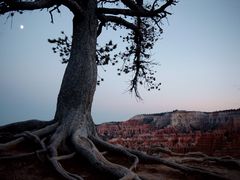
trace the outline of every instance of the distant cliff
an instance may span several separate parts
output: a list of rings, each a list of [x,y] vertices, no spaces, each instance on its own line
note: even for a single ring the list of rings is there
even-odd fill
[[[137,115],[124,122],[117,122],[105,123],[97,126],[99,134],[106,140],[115,144],[121,144],[127,147],[147,151],[153,147],[158,146],[167,147],[174,151],[183,153],[191,151],[201,151],[210,155],[220,156],[221,155],[230,155],[236,157],[240,157],[240,109],[235,110],[231,110],[212,112],[184,111],[177,111],[155,114],[149,114]]]

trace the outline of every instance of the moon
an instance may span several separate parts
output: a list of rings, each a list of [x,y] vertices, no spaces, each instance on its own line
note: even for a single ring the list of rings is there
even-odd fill
[[[20,28],[21,30],[24,29],[24,25],[20,25]]]

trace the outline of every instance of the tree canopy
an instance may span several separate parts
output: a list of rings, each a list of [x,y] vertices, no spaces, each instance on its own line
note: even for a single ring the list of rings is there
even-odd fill
[[[158,63],[151,61],[151,51],[155,43],[163,32],[162,26],[163,24],[163,19],[167,18],[167,16],[172,14],[168,10],[169,7],[176,4],[177,0],[156,0],[152,1],[134,0],[98,0],[97,3],[96,13],[98,21],[97,37],[101,34],[102,28],[107,27],[116,30],[125,28],[128,32],[126,36],[121,36],[123,42],[127,43],[126,49],[119,52],[116,51],[117,45],[111,40],[103,46],[97,44],[96,57],[96,63],[101,66],[109,64],[115,65],[119,64],[117,75],[126,74],[130,74],[129,92],[134,92],[137,97],[141,99],[138,89],[139,85],[143,86],[149,90],[160,90],[161,83],[157,83],[155,75],[156,71],[153,70],[153,66]],[[52,12],[56,11],[60,13],[59,7],[62,5],[68,7],[75,16],[84,16],[86,10],[84,6],[85,2],[83,1],[63,0],[59,1],[53,0],[18,1],[11,0],[0,1],[0,14],[10,13],[11,17],[15,12],[22,13],[26,10],[42,9],[46,8],[50,15],[52,24],[54,20]],[[58,53],[62,59],[62,63],[67,63],[69,59],[71,47],[71,39],[62,32],[62,36],[55,39],[49,39],[49,42],[55,44],[53,48],[53,52]],[[103,78],[99,78],[97,82],[99,84]]]

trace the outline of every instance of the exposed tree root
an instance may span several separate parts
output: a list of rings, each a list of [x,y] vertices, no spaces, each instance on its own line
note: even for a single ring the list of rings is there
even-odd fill
[[[227,178],[222,176],[222,175],[216,173],[208,170],[196,168],[179,164],[175,162],[169,161],[171,160],[166,160],[159,157],[155,157],[147,154],[145,154],[139,151],[133,150],[128,149],[129,152],[136,155],[142,163],[153,164],[162,164],[164,165],[183,172],[187,174],[198,175],[204,176],[209,178],[222,179],[227,179]]]
[[[74,151],[73,153],[69,154],[56,157],[55,158],[57,161],[70,159],[74,157],[76,154]]]
[[[18,138],[9,142],[1,144],[0,145],[0,151],[5,150],[6,150],[17,145],[22,142],[23,142],[24,138],[23,137],[19,137],[21,138]]]
[[[58,123],[54,123],[54,124],[49,125],[40,129],[36,130],[32,132],[30,132],[34,135],[41,137],[41,136],[45,136],[49,134],[54,131],[55,131],[55,130],[58,125]],[[22,137],[22,133],[20,134],[18,134],[15,136],[19,138],[12,140],[12,141],[0,144],[0,151],[2,150],[6,150],[11,148],[15,146],[24,141],[24,137]]]
[[[140,179],[137,175],[130,170],[120,165],[112,163],[105,159],[105,158],[97,149],[91,140],[87,138],[80,136],[80,134],[79,132],[75,132],[73,136],[72,141],[77,152],[85,158],[86,158],[91,165],[100,172],[103,172],[114,178],[118,178],[119,179],[129,177],[133,177],[130,179],[138,180]]]
[[[231,157],[218,158],[209,156],[200,152],[190,153],[185,154],[177,153],[162,148],[158,149],[161,152],[173,156],[180,156],[184,158],[181,161],[175,162],[158,157],[146,154],[142,152],[128,149],[123,147],[110,144],[102,140],[96,135],[86,136],[82,134],[81,130],[77,130],[71,133],[66,137],[66,133],[63,127],[57,123],[52,123],[37,130],[20,132],[16,135],[16,139],[6,143],[0,144],[0,150],[4,150],[6,151],[26,140],[30,141],[39,146],[39,149],[34,152],[25,153],[16,155],[0,156],[0,161],[3,160],[36,156],[40,159],[40,154],[46,158],[59,175],[68,180],[84,180],[81,176],[69,172],[61,165],[60,161],[72,158],[76,156],[80,156],[86,160],[94,169],[112,179],[118,179],[125,180],[129,179],[138,180],[142,179],[134,172],[139,163],[157,164],[161,164],[180,171],[187,174],[196,175],[203,177],[219,179],[228,179],[215,172],[194,166],[190,166],[182,163],[189,162],[195,162],[214,161],[220,163],[227,164],[239,168],[239,162]],[[115,164],[107,160],[104,156],[106,152],[112,154],[124,156],[133,162],[129,169],[121,165]],[[67,146],[67,155],[58,155],[58,150],[62,150],[62,145]],[[98,149],[104,152],[102,154]]]
[[[160,158],[145,154],[139,151],[134,150],[126,149],[122,147],[115,146],[111,144],[105,142],[100,139],[95,137],[91,137],[91,138],[96,145],[106,149],[107,150],[111,152],[117,153],[130,157],[137,157],[137,163],[139,158],[143,163],[159,164],[163,164],[167,166],[172,168],[177,169],[185,173],[192,174],[200,174],[209,177],[217,178],[222,179],[227,179],[213,172],[198,168],[181,165],[174,162],[168,161]]]
[[[25,131],[33,131],[44,128],[45,127],[54,123],[56,122],[54,120],[50,121],[32,120],[26,120],[28,121],[23,121],[9,124],[2,126],[0,126],[0,135],[8,135],[8,137],[12,135],[15,135],[21,133]]]
[[[124,148],[119,146],[118,147],[108,143],[104,141],[97,137],[93,136],[89,138],[94,142],[94,144],[98,147],[103,148],[103,149],[108,151],[108,152],[116,154],[125,156],[131,160],[133,161],[133,163],[129,169],[132,170],[136,169],[137,166],[139,162],[139,158],[135,155],[131,153]]]
[[[53,157],[48,157],[48,159],[56,171],[56,172],[60,173],[58,174],[68,180],[82,180],[84,179],[80,176],[75,174],[73,174],[65,170],[62,166],[58,161],[59,157],[57,156]]]
[[[197,163],[209,161],[214,162],[225,167],[230,168],[240,169],[240,164],[239,160],[237,160],[229,156],[227,157],[216,157],[208,156],[208,155],[201,152],[189,152],[185,154],[181,153],[176,153],[171,151],[171,150],[160,147],[156,147],[152,150],[154,150],[154,152],[160,152],[166,154],[170,156],[174,156],[185,157],[177,162],[179,163],[194,162],[199,162]]]
[[[31,140],[35,143],[39,145],[41,149],[42,148],[44,150],[46,150],[46,147],[43,141],[41,141],[39,137],[36,135],[28,131],[26,131],[23,133],[23,137],[27,138]]]
[[[15,155],[4,156],[0,157],[0,161],[1,160],[16,159],[23,158],[31,156],[35,156],[35,155],[39,158],[37,159],[41,159],[39,155],[41,153],[45,153],[46,151],[46,147],[43,141],[45,140],[43,139],[44,140],[40,140],[40,138],[36,135],[35,135],[32,133],[28,131],[23,132],[25,133],[21,133],[21,139],[23,142],[22,138],[28,139],[35,143],[39,145],[41,149],[34,152],[26,153],[19,154]],[[20,139],[19,137],[18,139]],[[10,148],[9,146],[8,148]]]
[[[5,160],[18,159],[23,158],[37,156],[40,160],[39,155],[40,154],[42,154],[46,152],[47,151],[41,150],[36,150],[38,151],[28,153],[24,153],[15,155],[11,155],[5,156],[0,157],[0,162],[1,160]]]

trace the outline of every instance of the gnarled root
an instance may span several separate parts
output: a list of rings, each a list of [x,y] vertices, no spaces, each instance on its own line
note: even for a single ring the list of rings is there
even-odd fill
[[[128,151],[137,156],[140,160],[141,161],[145,163],[156,164],[162,164],[166,166],[171,167],[171,168],[179,170],[187,174],[198,175],[204,176],[209,178],[222,179],[227,179],[219,174],[200,168],[192,167],[179,164],[172,161],[163,159],[158,157],[151,156],[143,153],[139,151],[133,150],[128,149]]]
[[[196,162],[198,163],[203,162],[210,161],[225,167],[229,168],[240,169],[240,164],[239,160],[237,160],[233,158],[228,156],[229,157],[216,157],[208,156],[208,155],[201,152],[189,152],[185,154],[181,153],[176,153],[168,149],[167,149],[160,147],[155,147],[153,150],[156,152],[160,152],[166,154],[170,156],[176,156],[183,157],[182,159],[177,161],[179,163]]]
[[[38,158],[40,153],[41,154],[47,152],[43,150],[36,150],[38,151],[28,153],[24,153],[15,155],[11,155],[5,156],[0,157],[0,162],[1,160],[5,160],[18,159],[23,158],[37,156]]]
[[[142,179],[134,172],[139,163],[156,164],[161,164],[188,174],[215,179],[226,179],[226,178],[215,172],[194,166],[190,166],[185,164],[180,164],[189,161],[204,161],[208,160],[223,163],[230,163],[230,165],[239,167],[239,162],[232,158],[220,158],[210,157],[200,152],[194,153],[189,153],[184,155],[179,153],[174,153],[169,150],[160,149],[160,151],[172,156],[179,156],[184,157],[181,162],[176,162],[158,157],[149,155],[135,150],[131,150],[123,147],[110,144],[102,140],[96,134],[91,134],[88,136],[82,133],[80,129],[74,130],[76,131],[66,133],[66,127],[58,124],[59,123],[51,123],[46,126],[42,127],[38,130],[26,131],[16,134],[16,139],[0,144],[0,150],[7,150],[26,140],[30,141],[38,145],[39,149],[34,152],[25,153],[17,155],[4,156],[0,156],[0,160],[7,160],[11,159],[36,156],[40,159],[40,155],[45,157],[60,176],[68,180],[84,180],[81,176],[67,171],[61,164],[60,161],[72,158],[76,156],[80,156],[86,160],[94,169],[112,179],[131,180],[129,179],[138,180]],[[133,164],[128,168],[121,165],[115,164],[109,161],[104,157],[104,153],[99,152],[97,148],[111,154],[116,154],[128,158]],[[66,155],[58,155],[59,150],[59,154],[66,153],[70,153]],[[62,151],[63,147],[68,147],[63,149],[67,151]]]
[[[184,158],[176,162],[180,163],[184,163],[193,162],[200,163],[208,161],[209,162],[213,162],[222,166],[233,169],[240,169],[240,164],[239,160],[233,159],[226,159],[223,157],[213,157],[207,156],[202,158],[188,157]]]
[[[54,123],[56,122],[54,120],[50,121],[32,120],[26,120],[28,121],[23,121],[9,124],[2,126],[0,126],[0,136],[7,135],[8,139],[9,142],[11,140],[8,138],[14,138],[13,136],[16,134],[23,133],[21,132],[28,131],[34,131],[40,129],[41,129]]]
[[[32,132],[30,132],[34,135],[41,137],[41,136],[45,136],[51,133],[55,130],[58,125],[58,123],[54,123],[50,125],[47,125],[47,126],[40,129],[36,130]],[[24,141],[24,137],[22,137],[22,133],[16,135],[17,139],[15,139],[9,142],[3,143],[0,144],[0,151],[3,150],[7,150],[19,144]]]
[[[103,141],[97,137],[93,136],[95,137],[91,137],[91,140],[99,147],[103,148],[103,149],[109,151],[107,152],[117,153],[121,155],[124,155],[131,158],[135,158],[136,156],[137,160],[133,162],[135,166],[139,162],[139,158],[142,163],[157,164],[162,164],[172,168],[175,169],[179,170],[185,173],[190,174],[200,175],[212,178],[225,179],[227,179],[220,175],[210,171],[203,169],[200,168],[187,166],[183,165],[167,160],[157,157],[152,156],[147,154],[145,154],[139,151],[127,149],[125,148],[110,144]]]
[[[82,180],[84,179],[80,176],[69,172],[65,170],[62,166],[58,161],[59,159],[63,159],[60,157],[66,157],[70,158],[72,157],[72,155],[69,157],[68,155],[66,156],[57,156],[57,154],[53,154],[56,156],[54,156],[49,157],[48,155],[48,159],[56,171],[57,172],[63,177],[68,180]],[[54,148],[54,149],[50,151],[54,152],[58,151]]]
[[[91,136],[90,138],[94,143],[97,147],[104,148],[102,149],[106,150],[111,153],[125,156],[131,160],[133,161],[133,163],[129,169],[132,170],[136,169],[139,162],[139,158],[135,155],[131,153],[124,148],[119,146],[118,147],[108,143],[95,136]]]
[[[124,179],[128,178],[136,180],[140,180],[140,178],[134,173],[130,170],[120,165],[112,163],[105,159],[105,158],[97,149],[91,140],[87,138],[80,136],[80,134],[78,131],[73,135],[72,140],[72,142],[77,152],[83,157],[87,159],[87,160],[91,165],[93,167],[100,172],[105,173],[109,176],[113,178]]]

